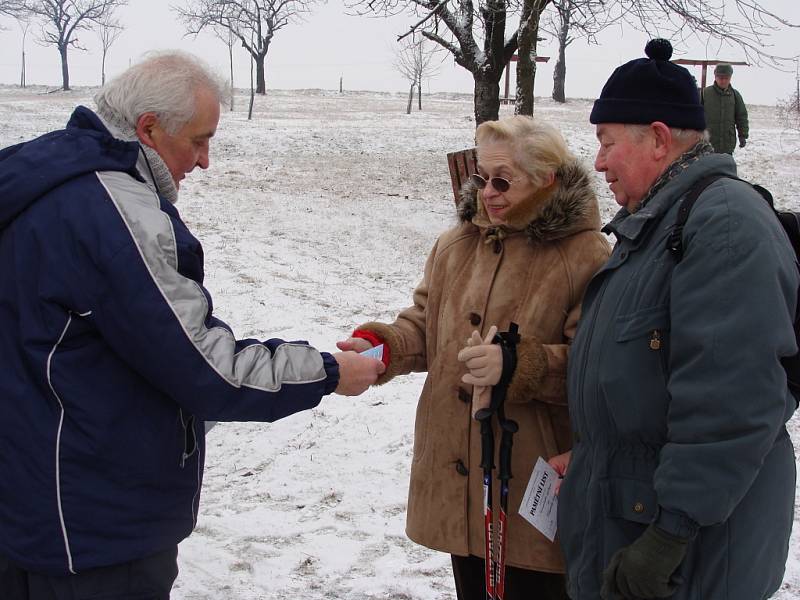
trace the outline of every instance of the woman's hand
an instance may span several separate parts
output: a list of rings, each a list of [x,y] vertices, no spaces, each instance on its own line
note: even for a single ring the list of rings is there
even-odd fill
[[[476,330],[467,342],[467,346],[458,353],[458,361],[463,362],[470,372],[461,377],[462,382],[482,387],[489,387],[497,384],[502,374],[503,364],[502,351],[499,345],[492,343],[497,331],[497,327],[492,325],[483,341]]]
[[[559,479],[556,483],[555,490],[556,495],[558,495],[563,477],[566,475],[571,457],[571,450],[564,453],[551,457],[547,462],[559,475]]]
[[[491,401],[491,388],[483,385],[477,385],[466,379],[471,376],[469,373],[462,376],[462,382],[473,384],[472,411],[472,417],[474,418],[476,413],[482,409],[489,408]],[[496,334],[497,330],[497,326],[491,326],[487,334],[486,338],[482,340],[478,331],[474,331],[468,340],[466,348],[459,352],[458,360],[463,362],[461,356],[465,349],[481,346],[485,344],[490,344]]]

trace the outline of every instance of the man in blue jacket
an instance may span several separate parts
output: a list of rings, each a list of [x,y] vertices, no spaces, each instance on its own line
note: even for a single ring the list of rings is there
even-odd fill
[[[0,151],[0,497],[0,599],[33,600],[98,598],[167,599],[177,572],[177,544],[191,532],[196,522],[204,462],[204,421],[272,421],[317,405],[325,394],[356,395],[366,390],[383,370],[382,362],[352,353],[325,354],[300,341],[236,339],[228,326],[213,315],[211,296],[203,286],[203,253],[174,206],[182,179],[196,167],[209,167],[209,144],[218,124],[223,86],[195,57],[173,52],[153,56],[122,74],[97,94],[97,112],[78,106],[65,129]]]
[[[730,155],[714,153],[704,134],[705,120],[694,81],[688,71],[670,61],[672,49],[666,40],[653,40],[646,47],[647,58],[635,59],[615,69],[590,112],[600,145],[594,167],[603,174],[621,210],[605,229],[618,239],[610,259],[588,285],[568,367],[568,402],[575,440],[559,496],[558,529],[568,571],[569,596],[574,600],[670,598],[674,600],[763,600],[781,587],[792,524],[796,477],[794,451],[785,424],[796,408],[781,361],[797,352],[794,328],[800,280],[796,259],[785,232],[767,203],[749,184],[735,179],[736,165]],[[681,234],[683,255],[679,261],[667,248],[680,205],[691,189],[711,176],[717,177],[698,197]],[[552,461],[563,471],[565,461]]]

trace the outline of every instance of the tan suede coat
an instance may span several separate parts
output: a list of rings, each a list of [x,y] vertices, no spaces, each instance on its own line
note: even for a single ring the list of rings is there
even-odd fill
[[[586,284],[609,256],[608,241],[599,233],[600,219],[596,200],[587,172],[576,161],[561,169],[553,186],[535,195],[509,218],[510,227],[491,227],[474,189],[466,188],[459,210],[461,224],[440,236],[426,263],[423,279],[413,294],[414,305],[401,312],[394,324],[368,323],[358,328],[378,334],[391,348],[391,361],[379,384],[405,373],[428,371],[417,409],[406,532],[414,542],[452,554],[484,556],[484,519],[479,424],[471,418],[471,387],[460,381],[466,370],[456,357],[475,328],[484,335],[493,323],[504,332],[512,321],[519,325],[518,365],[508,390],[506,416],[519,422],[519,430],[514,439],[510,485],[507,565],[547,572],[564,572],[561,552],[517,513],[537,457],[548,458],[572,447],[565,393],[567,345],[574,333]],[[498,483],[493,484],[495,514],[499,514]],[[494,420],[497,447],[501,439]]]

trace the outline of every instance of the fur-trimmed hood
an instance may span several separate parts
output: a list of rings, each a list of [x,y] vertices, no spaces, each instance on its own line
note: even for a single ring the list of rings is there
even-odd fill
[[[509,230],[525,230],[530,240],[534,242],[544,242],[557,240],[585,230],[598,230],[601,224],[599,209],[591,178],[585,167],[576,159],[560,167],[556,174],[555,182],[552,189],[535,195],[516,210],[509,224],[500,227]],[[493,227],[486,214],[480,192],[472,182],[468,180],[461,189],[461,200],[458,205],[459,221],[470,222],[483,229]]]

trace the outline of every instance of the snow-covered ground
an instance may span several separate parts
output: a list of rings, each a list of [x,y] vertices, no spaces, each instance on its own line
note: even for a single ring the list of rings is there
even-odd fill
[[[218,315],[232,325],[240,337],[303,339],[326,351],[366,319],[390,319],[407,304],[434,239],[456,221],[445,153],[471,146],[474,127],[470,97],[441,94],[424,99],[424,111],[405,115],[406,95],[304,90],[271,92],[257,99],[253,121],[246,120],[247,97],[239,95],[235,112],[224,112],[212,146],[211,169],[191,175],[182,185],[179,210],[206,249],[207,285],[214,296]],[[318,408],[272,424],[248,423],[220,424],[209,433],[204,490],[197,530],[180,545],[180,572],[173,592],[173,600],[324,600],[454,600],[449,557],[417,546],[403,535],[416,399],[424,377],[414,374],[355,398],[327,397]],[[766,184],[782,205],[800,209],[800,135],[782,130],[772,107],[752,106],[750,143],[736,154],[741,176]],[[91,90],[49,93],[43,88],[0,87],[0,148],[62,126],[74,104],[91,104]],[[591,165],[597,145],[589,121],[590,100],[573,100],[564,105],[537,98],[536,114],[560,127],[574,152]],[[800,598],[800,532],[795,529],[784,586],[775,599]],[[616,207],[601,177],[597,180],[605,220],[615,213]],[[790,424],[796,444],[800,443],[800,429],[795,418]]]

